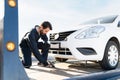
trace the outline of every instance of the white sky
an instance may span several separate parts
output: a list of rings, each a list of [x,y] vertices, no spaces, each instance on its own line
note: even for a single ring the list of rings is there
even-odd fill
[[[4,13],[4,1],[2,0],[0,0],[0,20],[3,19]]]
[[[34,27],[34,25],[38,24],[40,25],[43,21],[47,21],[51,22],[53,27],[53,31],[52,32],[64,31],[68,30],[77,29],[81,26],[78,26],[80,23],[86,20],[96,17],[103,16],[107,15],[120,14],[120,0],[18,0],[19,2],[19,41],[20,41],[24,34],[29,31]],[[4,18],[3,17],[4,12],[3,3],[4,5],[3,0],[0,0],[0,10],[1,8],[0,15],[0,19]]]
[[[24,34],[29,31],[34,27],[34,25],[38,24],[40,25],[43,21],[47,21],[51,22],[53,27],[53,31],[52,32],[64,31],[73,29],[78,28],[80,28],[76,26],[79,25],[79,24],[87,19],[92,19],[90,18],[98,17],[103,15],[120,14],[120,0],[19,0],[19,39],[21,39]]]

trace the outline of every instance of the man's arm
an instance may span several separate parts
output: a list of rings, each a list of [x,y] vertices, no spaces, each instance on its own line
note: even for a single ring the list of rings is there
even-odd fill
[[[46,34],[45,35],[41,35],[41,39],[46,43],[48,43],[48,38]]]
[[[34,55],[38,60],[39,61],[43,63],[44,65],[48,65],[48,64],[43,58],[39,51],[36,40],[35,39],[35,35],[36,35],[34,31],[35,30],[32,30],[29,35],[28,37],[30,45],[30,47]]]
[[[36,40],[35,39],[35,32],[36,31],[32,30],[29,35],[28,37],[31,49],[33,53],[39,54],[40,53],[38,49]]]

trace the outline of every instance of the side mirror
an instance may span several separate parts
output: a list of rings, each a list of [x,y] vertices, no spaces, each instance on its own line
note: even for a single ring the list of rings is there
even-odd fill
[[[120,21],[119,21],[117,26],[120,27]]]

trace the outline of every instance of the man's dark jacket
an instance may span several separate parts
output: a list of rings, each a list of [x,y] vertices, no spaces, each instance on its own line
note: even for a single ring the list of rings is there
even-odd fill
[[[33,53],[38,54],[40,53],[38,47],[38,41],[40,38],[45,42],[43,43],[47,44],[48,38],[46,34],[44,35],[38,34],[37,30],[35,29],[37,28],[33,28],[30,32],[27,39],[25,39],[23,38],[20,44],[21,49],[24,45],[25,44],[27,43],[27,46],[28,44],[31,49]]]

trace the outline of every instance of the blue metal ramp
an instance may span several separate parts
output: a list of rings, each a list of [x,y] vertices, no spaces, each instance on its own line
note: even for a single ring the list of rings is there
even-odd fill
[[[0,46],[1,46],[0,53],[0,80],[29,80],[25,71],[22,64],[21,64],[18,53],[19,52],[18,49],[18,0],[3,0],[5,5],[3,6],[5,6],[4,11],[4,17],[1,21],[0,19],[0,26],[1,34],[3,37],[0,41],[1,45]]]

